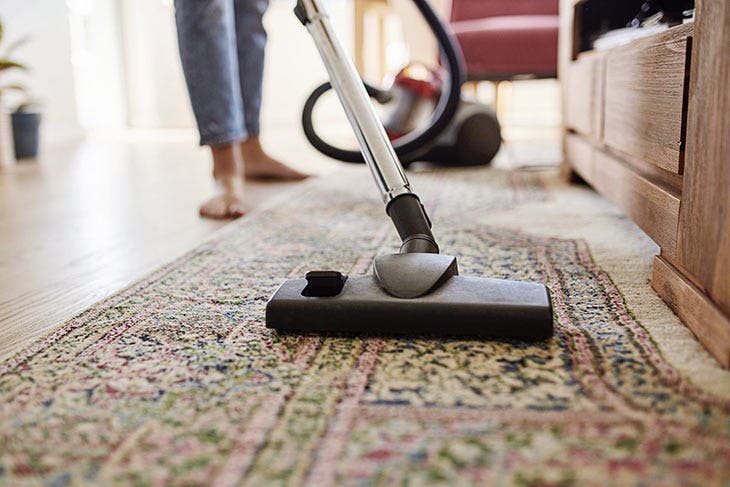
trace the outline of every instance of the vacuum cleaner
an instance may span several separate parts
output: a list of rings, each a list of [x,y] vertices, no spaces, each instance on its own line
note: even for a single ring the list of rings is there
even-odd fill
[[[421,201],[410,185],[403,168],[369,97],[368,91],[335,33],[328,15],[319,0],[298,0],[294,12],[311,34],[361,149],[361,156],[369,168],[385,204],[386,213],[392,221],[402,241],[400,252],[374,258],[372,275],[349,276],[331,269],[309,271],[303,278],[287,280],[275,292],[266,305],[266,327],[289,332],[335,332],[353,334],[476,336],[528,340],[545,340],[553,333],[551,300],[547,289],[542,283],[459,276],[456,256],[442,255],[431,229],[431,222]],[[449,62],[455,61],[450,82],[459,85],[461,69],[453,40],[426,0],[413,0],[428,22],[439,24],[440,34],[450,40],[441,47],[453,51],[445,56]],[[442,131],[457,110],[458,96],[440,104],[435,122]],[[417,137],[400,145],[400,150],[409,154],[416,150]],[[433,125],[425,131],[438,134]]]
[[[395,76],[389,88],[381,89],[365,83],[367,91],[374,101],[382,105],[394,106],[384,125],[402,165],[406,167],[417,160],[444,166],[469,166],[489,164],[498,152],[502,141],[500,124],[494,111],[489,106],[461,96],[461,88],[465,78],[460,49],[449,31],[435,14],[421,10],[441,49],[442,63],[439,68],[428,67],[418,63],[408,65]],[[312,119],[315,106],[321,97],[332,88],[331,82],[318,86],[307,99],[302,114],[302,125],[305,136],[316,149],[325,155],[344,162],[365,163],[362,152],[343,149],[330,144],[319,136]],[[418,132],[418,124],[424,112],[433,112],[431,122],[424,131]]]
[[[454,167],[485,165],[489,164],[499,151],[502,141],[500,124],[494,111],[488,106],[477,101],[462,97],[456,112],[444,131],[430,144],[427,151],[419,155],[415,153],[408,159],[399,158],[406,169],[417,155],[419,161],[430,162],[439,166]],[[384,127],[392,143],[397,146],[399,139],[418,130],[419,123],[425,118],[424,114],[433,113],[443,92],[441,71],[418,63],[412,63],[403,68],[395,77],[388,93],[392,95],[393,101],[387,103],[395,107],[384,122]],[[460,85],[451,87],[460,91]]]

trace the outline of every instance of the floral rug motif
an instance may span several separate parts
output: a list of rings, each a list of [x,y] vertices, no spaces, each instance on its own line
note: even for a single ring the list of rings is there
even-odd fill
[[[611,277],[596,264],[585,241],[487,225],[490,214],[548,200],[562,187],[543,173],[470,170],[415,175],[416,188],[423,191],[444,251],[458,255],[461,274],[542,281],[550,288],[554,305],[556,336],[543,343],[449,339],[277,335],[263,326],[265,302],[281,281],[317,268],[335,268],[351,274],[368,273],[373,256],[397,249],[397,240],[363,169],[342,172],[308,185],[296,196],[229,226],[217,237],[131,287],[87,310],[26,350],[0,364],[0,484],[36,484],[239,485],[726,485],[730,484],[730,402],[695,385],[668,363],[645,327],[637,321]]]

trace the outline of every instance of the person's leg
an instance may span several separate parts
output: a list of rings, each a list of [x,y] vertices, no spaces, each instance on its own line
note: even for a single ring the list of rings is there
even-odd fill
[[[246,212],[243,200],[243,170],[239,142],[247,138],[244,122],[244,109],[239,84],[239,75],[236,48],[234,9],[232,0],[175,0],[175,18],[177,27],[180,56],[193,110],[200,134],[200,145],[210,145],[214,164],[213,175],[217,184],[217,193],[200,207],[201,215],[214,218],[228,218],[240,216]]]
[[[241,149],[245,163],[243,168],[248,179],[265,179],[298,180],[305,179],[307,175],[295,170],[272,158],[263,149],[259,140],[264,61],[264,57],[267,35],[262,22],[264,14],[269,4],[269,0],[234,0],[240,88],[243,103],[245,126],[249,137],[241,142]]]
[[[240,90],[243,102],[245,126],[249,136],[259,136],[260,126],[259,122],[261,106],[265,49],[267,41],[267,34],[263,25],[263,16],[269,5],[269,0],[234,0],[235,20],[235,26]]]

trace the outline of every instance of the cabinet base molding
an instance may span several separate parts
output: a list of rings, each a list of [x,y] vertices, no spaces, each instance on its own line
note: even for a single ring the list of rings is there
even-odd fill
[[[688,280],[670,263],[660,256],[656,256],[654,262],[652,284],[653,288],[725,369],[730,368],[730,321],[708,297],[698,288]]]

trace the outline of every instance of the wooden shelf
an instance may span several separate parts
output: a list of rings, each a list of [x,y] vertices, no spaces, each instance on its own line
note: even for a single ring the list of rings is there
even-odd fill
[[[725,75],[730,69],[730,2],[703,2],[698,5],[695,22],[677,26],[605,51],[578,51],[576,44],[580,40],[576,30],[583,18],[576,18],[579,3],[562,0],[559,69],[563,92],[564,136],[564,166],[562,172],[569,180],[575,172],[621,209],[661,247],[661,254],[654,261],[653,287],[725,368],[730,366],[730,202],[730,119],[726,115],[730,110],[730,81]]]

